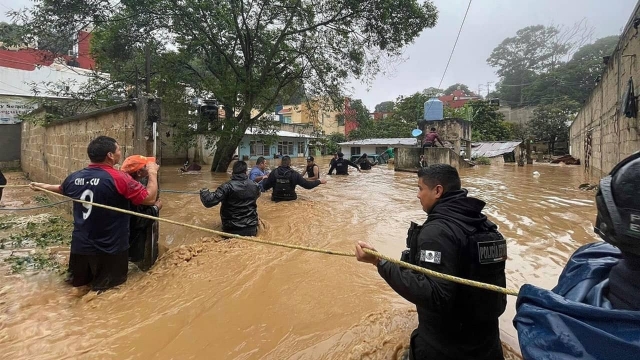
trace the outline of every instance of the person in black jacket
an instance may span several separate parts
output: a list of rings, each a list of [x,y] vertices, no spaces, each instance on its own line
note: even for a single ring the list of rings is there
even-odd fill
[[[269,176],[263,185],[265,191],[273,188],[271,200],[276,202],[281,201],[289,201],[298,199],[295,190],[296,186],[299,185],[306,189],[312,189],[321,184],[326,184],[326,180],[322,179],[311,181],[304,179],[302,175],[290,167],[291,161],[290,156],[282,156],[281,165],[269,174]]]
[[[344,159],[344,155],[341,151],[337,153],[338,159],[333,164],[332,162],[328,175],[332,175],[335,168],[336,172],[336,175],[348,175],[348,166],[354,167],[360,172],[361,172],[360,168],[356,164],[349,160]]]
[[[243,161],[237,161],[233,166],[231,180],[219,186],[216,191],[212,193],[207,189],[200,190],[200,198],[203,205],[208,208],[215,206],[220,203],[222,203],[220,214],[222,222],[222,228],[224,232],[245,236],[256,236],[259,221],[258,217],[256,201],[260,195],[260,190],[257,184],[248,178],[247,173],[247,164]]]
[[[373,166],[377,165],[377,162],[373,163],[369,160],[367,154],[365,153],[354,163],[358,165],[359,165],[361,170],[370,170]]]
[[[407,240],[409,249],[402,252],[404,261],[438,272],[504,287],[506,283],[504,268],[507,255],[506,242],[495,226],[481,211],[485,205],[483,201],[467,196],[467,191],[463,189],[456,169],[446,164],[435,164],[418,171],[418,197],[428,218],[422,226],[412,223]],[[363,248],[374,249],[363,241],[356,244],[356,254],[358,261],[374,264],[382,278],[401,296],[417,306],[419,326],[411,335],[408,359],[468,359],[489,360],[504,359],[499,334],[498,317],[503,313],[506,306],[506,295],[428,276],[383,260],[364,252]]]

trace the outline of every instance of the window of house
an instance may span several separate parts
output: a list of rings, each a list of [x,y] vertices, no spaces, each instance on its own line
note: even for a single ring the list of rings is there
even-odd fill
[[[305,152],[305,143],[303,142],[298,142],[298,153],[300,154],[304,154]]]
[[[361,148],[359,147],[351,147],[351,151],[350,154],[353,155],[357,155],[361,154]]]
[[[260,141],[250,141],[250,155],[251,157],[258,156],[269,156],[270,154],[270,146],[266,144],[264,144]]]
[[[294,149],[293,142],[291,141],[282,141],[278,143],[278,152],[282,155],[294,155]]]
[[[292,122],[291,116],[286,116],[286,114],[283,118],[283,123],[289,124],[293,123]]]
[[[336,115],[336,120],[338,124],[338,126],[344,126],[345,124],[345,118],[343,114],[339,114],[341,115]]]

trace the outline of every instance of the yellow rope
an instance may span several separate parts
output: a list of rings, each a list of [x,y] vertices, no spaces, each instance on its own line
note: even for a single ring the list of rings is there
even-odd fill
[[[77,199],[73,199],[64,195],[44,189],[38,188],[42,191],[55,195],[67,198],[77,202],[99,207],[131,215],[172,224],[206,232],[229,238],[233,238],[257,243],[282,247],[299,250],[321,253],[332,255],[350,257],[354,257],[355,253],[322,249],[278,242],[267,241],[252,237],[247,237],[215,230],[167,219],[139,213],[110,206]],[[461,284],[498,292],[503,294],[517,296],[519,291],[493,285],[448,275],[424,268],[392,258],[370,249],[363,249],[364,252],[398,265],[426,275],[454,282]]]

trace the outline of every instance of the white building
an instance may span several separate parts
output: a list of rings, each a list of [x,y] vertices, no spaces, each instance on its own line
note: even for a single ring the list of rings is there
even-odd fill
[[[354,155],[359,155],[366,153],[369,155],[380,154],[390,147],[396,149],[406,147],[414,147],[418,146],[417,138],[388,138],[384,139],[367,139],[351,141],[339,143],[341,147],[341,152],[344,154],[345,158],[349,158]]]

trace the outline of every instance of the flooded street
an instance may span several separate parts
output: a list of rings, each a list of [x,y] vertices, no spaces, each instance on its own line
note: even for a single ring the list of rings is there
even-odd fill
[[[0,359],[69,359],[74,358],[151,359],[394,359],[401,354],[417,321],[416,308],[391,290],[372,265],[359,263],[353,258],[338,257],[233,240],[225,241],[202,232],[161,222],[161,244],[166,251],[148,274],[133,270],[126,285],[100,295],[73,296],[57,275],[5,276],[9,267],[0,263],[3,278],[0,287]],[[519,166],[480,166],[461,171],[463,188],[488,203],[485,212],[508,240],[507,280],[509,289],[528,283],[551,289],[570,254],[581,245],[596,240],[591,224],[595,219],[594,192],[577,190],[581,183],[597,181],[584,177],[581,166]],[[425,219],[417,195],[417,175],[397,172],[383,165],[365,173],[352,172],[349,177],[327,176],[328,183],[311,190],[298,189],[299,200],[277,204],[270,201],[270,192],[260,197],[258,207],[262,225],[258,235],[261,239],[351,252],[358,240],[370,242],[381,252],[399,259],[410,221],[421,222]],[[162,217],[221,231],[219,207],[205,209],[196,194],[162,193]],[[161,169],[160,189],[195,191],[205,187],[213,190],[230,177],[225,174],[180,175],[176,166]],[[515,297],[510,297],[506,313],[501,317],[502,340],[516,348],[515,331],[511,322],[515,312]],[[26,189],[6,189],[3,203],[34,195]],[[329,158],[318,160],[322,174],[327,174]],[[17,214],[23,216],[61,210],[42,209]],[[298,169],[302,169],[302,159],[294,160]],[[267,164],[273,169],[277,164],[271,159]],[[535,169],[541,177],[531,176]]]

